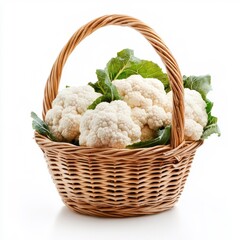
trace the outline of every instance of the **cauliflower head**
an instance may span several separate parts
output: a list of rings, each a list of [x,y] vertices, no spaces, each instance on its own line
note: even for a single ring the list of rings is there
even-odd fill
[[[94,110],[87,110],[81,118],[80,129],[81,134],[79,140],[80,145],[85,145],[89,147],[105,147],[120,148],[124,148],[128,145],[140,141],[141,134],[141,130],[139,126],[132,120],[131,115],[131,109],[125,102],[120,100],[117,100],[110,103],[104,102],[100,103]]]
[[[164,86],[160,80],[152,78],[144,78],[140,75],[132,75],[126,79],[119,80],[115,80],[112,82],[116,87],[119,93],[123,98],[124,101],[131,107],[132,113],[132,118],[134,122],[140,126],[142,132],[141,139],[143,141],[148,140],[154,137],[156,130],[171,123],[171,113],[169,107],[168,98],[164,89]]]
[[[197,91],[186,88],[184,90],[185,116],[185,139],[188,140],[198,140],[201,138],[203,131],[204,127],[207,125],[208,117],[206,110],[206,103],[201,96],[201,94]],[[172,109],[172,91],[170,91],[167,95],[169,99],[169,107],[171,111]]]
[[[82,114],[86,111],[88,107],[97,97],[101,96],[101,94],[95,92],[93,88],[87,85],[88,86],[73,87],[69,87],[62,90],[58,94],[52,103],[52,109],[49,110],[46,115],[45,120],[49,127],[51,131],[58,141],[63,141],[70,142],[78,140],[80,132],[79,131],[80,125],[80,121]]]

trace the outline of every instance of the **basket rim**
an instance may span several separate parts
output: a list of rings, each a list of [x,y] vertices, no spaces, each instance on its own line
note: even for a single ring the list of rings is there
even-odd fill
[[[161,154],[158,159],[166,160],[171,157],[174,157],[175,159],[173,163],[178,163],[181,161],[181,157],[185,155],[186,151],[192,148],[196,148],[203,144],[204,140],[192,141],[185,141],[180,144],[177,148],[173,148],[169,145],[160,145],[152,147],[146,148],[138,148],[134,149],[120,148],[122,149],[105,147],[103,148],[95,148],[83,146],[78,146],[70,143],[64,142],[55,142],[44,136],[35,131],[34,134],[34,139],[41,148],[41,144],[45,149],[48,148],[54,150],[58,150],[59,153],[63,154],[67,154],[71,152],[72,154],[81,152],[81,154],[88,156],[96,154],[111,155],[120,156],[129,155],[130,152],[134,157],[144,157],[148,155],[156,154],[157,159],[157,154]],[[109,161],[113,161],[110,158]]]

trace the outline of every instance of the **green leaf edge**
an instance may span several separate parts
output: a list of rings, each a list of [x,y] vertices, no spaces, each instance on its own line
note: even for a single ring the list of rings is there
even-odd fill
[[[126,146],[126,148],[130,149],[141,148],[145,148],[152,147],[160,145],[165,145],[169,143],[170,142],[171,132],[171,126],[169,125],[164,128],[159,130],[158,132],[158,136],[156,138],[149,140],[145,141],[141,141],[133,144],[131,145]]]
[[[35,112],[31,112],[31,118],[33,119],[32,122],[32,128],[40,134],[47,137],[51,140],[53,141],[57,141],[56,137],[51,133],[48,126],[44,121],[39,118]]]

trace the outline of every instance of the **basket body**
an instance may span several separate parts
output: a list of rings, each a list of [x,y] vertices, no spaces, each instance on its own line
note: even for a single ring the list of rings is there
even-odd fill
[[[124,217],[158,213],[172,208],[179,197],[184,187],[191,165],[197,147],[201,145],[201,142],[188,142],[182,145],[177,149],[172,149],[168,146],[160,146],[147,149],[130,150],[126,149],[109,149],[111,148],[100,149],[81,148],[65,143],[56,143],[52,142],[47,138],[36,133],[35,136],[36,141],[44,153],[50,173],[60,195],[66,206],[75,211],[84,214],[106,217]]]

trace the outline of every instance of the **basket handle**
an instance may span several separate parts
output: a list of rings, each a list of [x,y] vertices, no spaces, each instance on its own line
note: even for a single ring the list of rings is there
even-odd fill
[[[46,83],[44,92],[43,109],[42,115],[44,120],[47,111],[52,107],[51,104],[57,95],[62,71],[68,57],[77,45],[86,37],[99,28],[110,25],[115,25],[131,27],[139,32],[148,40],[162,60],[165,66],[170,81],[170,85],[173,93],[173,105],[172,120],[171,147],[175,148],[181,144],[184,140],[184,105],[183,96],[184,92],[181,74],[177,63],[170,51],[159,36],[154,31],[154,30],[137,19],[123,15],[106,15],[91,21],[76,31],[61,51],[52,68],[50,75]]]

